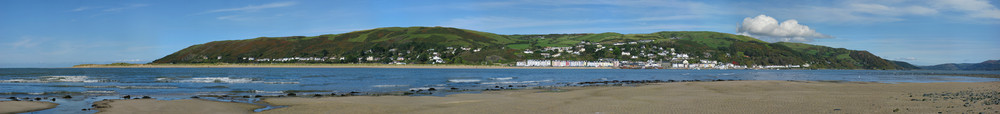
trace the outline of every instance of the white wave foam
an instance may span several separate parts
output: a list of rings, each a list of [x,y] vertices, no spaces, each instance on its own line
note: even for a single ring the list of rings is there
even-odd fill
[[[374,85],[371,87],[407,87],[410,85]]]
[[[253,93],[284,93],[284,91],[270,91],[256,90],[252,90]]]
[[[81,93],[97,94],[111,94],[116,92],[114,91],[85,91]]]
[[[112,88],[129,89],[174,89],[179,87],[165,86],[83,86],[86,88]]]
[[[222,77],[201,77],[197,78],[194,78],[182,80],[175,80],[163,78],[157,78],[158,81],[176,82],[183,83],[254,83],[275,84],[299,84],[299,82],[273,82],[261,81],[248,78],[242,78]]]
[[[546,82],[550,82],[553,80],[539,80],[537,81],[509,81],[491,82],[485,82],[480,84],[484,85],[488,85],[505,84],[528,84],[537,83]]]
[[[515,78],[513,77],[499,77],[497,78],[490,78],[488,79],[495,80],[510,80]]]
[[[459,83],[470,83],[479,82],[482,80],[478,79],[449,79],[448,82]]]
[[[35,79],[16,79],[4,80],[0,80],[0,83],[40,83],[59,82],[79,82],[88,83],[101,82],[101,80],[90,80],[89,77],[85,76],[40,76]]]

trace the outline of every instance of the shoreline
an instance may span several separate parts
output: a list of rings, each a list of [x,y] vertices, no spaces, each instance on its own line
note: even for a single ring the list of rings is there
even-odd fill
[[[893,112],[912,113],[932,113],[936,112],[959,113],[998,113],[999,105],[987,105],[983,103],[998,102],[989,100],[963,101],[967,97],[988,97],[997,98],[995,93],[1000,90],[1000,82],[899,83],[895,84],[860,82],[773,81],[721,81],[719,82],[694,82],[652,83],[635,86],[546,87],[530,89],[491,91],[469,94],[453,94],[442,97],[432,96],[385,96],[313,97],[309,95],[302,95],[298,97],[267,97],[258,102],[274,106],[286,106],[254,113],[409,113],[512,113],[605,113],[655,113],[664,111],[690,113],[763,113],[786,112],[815,113],[889,113]],[[160,111],[175,112],[181,110],[193,113],[244,113],[257,108],[239,106],[248,104],[203,100],[179,100],[163,101],[138,99],[140,100],[118,100],[117,104],[110,104],[110,108],[98,110],[118,110],[127,112],[144,111],[156,112]],[[178,106],[194,107],[200,104],[211,104],[215,107],[223,107],[219,110],[188,110]],[[142,109],[130,108],[122,108],[121,106],[142,107]]]
[[[488,65],[460,65],[444,64],[440,65],[430,64],[401,65],[387,64],[140,64],[120,65],[98,64],[85,64],[83,65],[78,65],[68,68],[415,68],[438,69],[618,69],[614,67],[518,67],[510,66]]]

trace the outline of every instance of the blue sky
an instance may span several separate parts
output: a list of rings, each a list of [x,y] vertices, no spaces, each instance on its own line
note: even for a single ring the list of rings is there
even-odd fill
[[[192,45],[221,40],[236,40],[260,37],[291,36],[311,36],[325,34],[334,34],[380,27],[409,26],[447,26],[503,34],[580,33],[616,32],[623,33],[648,33],[660,31],[711,31],[749,35],[769,41],[789,41],[868,51],[887,59],[904,61],[919,65],[929,65],[945,63],[971,63],[1000,58],[1000,12],[997,0],[855,0],[837,1],[815,0],[734,0],[730,1],[700,0],[633,1],[625,0],[591,1],[582,0],[446,1],[358,1],[354,0],[336,1],[325,0],[321,1],[197,0],[72,1],[0,0],[0,67],[68,67],[76,64],[124,62],[145,63]]]

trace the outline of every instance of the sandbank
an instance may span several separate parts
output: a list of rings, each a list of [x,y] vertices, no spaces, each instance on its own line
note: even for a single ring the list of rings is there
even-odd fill
[[[491,91],[475,94],[455,94],[444,97],[428,96],[364,96],[342,97],[292,97],[266,98],[259,103],[282,106],[288,106],[255,113],[300,114],[325,113],[413,113],[431,114],[452,113],[647,113],[894,113],[1000,113],[1000,105],[987,103],[1000,102],[1000,82],[984,82],[968,83],[958,82],[936,83],[901,83],[897,84],[854,82],[814,82],[792,81],[725,81],[721,82],[692,82],[658,83],[636,86],[561,87],[518,90]],[[144,100],[125,100],[106,103],[111,108],[100,108],[102,113],[250,113],[255,108],[260,107],[247,104],[197,100],[188,100],[166,101]]]
[[[907,113],[976,113],[980,112],[999,113],[1000,105],[984,105],[982,101],[965,106],[964,101],[957,99],[942,99],[922,96],[927,93],[950,93],[963,91],[986,92],[995,92],[1000,90],[1000,82],[966,83],[909,83],[895,84],[873,83],[800,82],[782,81],[729,81],[725,82],[701,82],[663,83],[634,87],[562,87],[559,92],[548,92],[544,89],[490,92],[479,94],[458,94],[445,97],[423,96],[380,96],[308,98],[269,98],[262,101],[274,105],[282,105],[287,107],[264,111],[260,113],[420,113],[429,114],[452,113],[632,113],[890,113],[894,112]]]
[[[172,100],[168,101],[151,99],[131,99],[129,100],[108,100],[95,102],[94,104],[97,105],[98,114],[244,114],[253,112],[253,109],[259,108],[263,108],[263,106],[243,103],[227,102],[214,101],[197,99]]]
[[[27,112],[36,111],[53,108],[59,104],[49,102],[29,101],[0,101],[0,114],[19,113]]]

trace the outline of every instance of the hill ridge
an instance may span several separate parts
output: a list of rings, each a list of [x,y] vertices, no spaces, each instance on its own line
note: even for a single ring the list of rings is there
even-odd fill
[[[770,43],[746,36],[708,31],[664,31],[645,34],[623,34],[614,32],[563,34],[523,34],[503,35],[479,31],[447,27],[383,27],[337,34],[327,34],[315,36],[262,37],[252,39],[217,41],[194,45],[153,61],[153,63],[292,63],[394,63],[427,64],[443,63],[450,64],[511,64],[516,61],[532,59],[549,60],[571,60],[594,61],[602,59],[612,59],[630,61],[666,61],[666,63],[679,63],[685,60],[697,61],[707,60],[744,65],[798,65],[809,64],[818,69],[910,69],[867,52],[800,43],[790,43],[784,42]],[[678,53],[690,56],[680,61]]]

